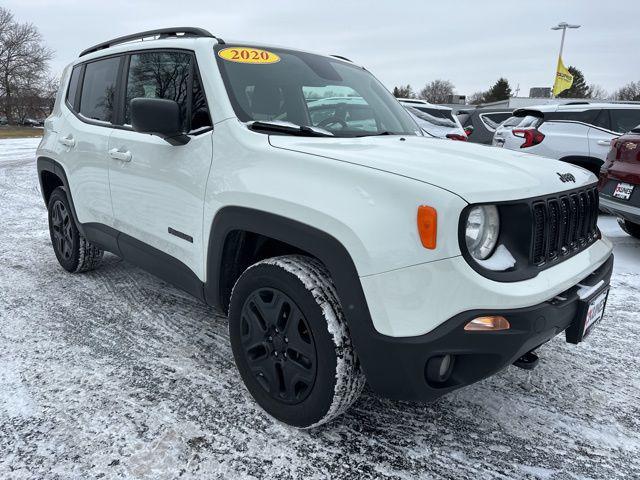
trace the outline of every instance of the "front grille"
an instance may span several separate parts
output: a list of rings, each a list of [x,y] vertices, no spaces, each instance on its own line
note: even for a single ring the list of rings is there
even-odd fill
[[[530,261],[534,264],[540,266],[553,261],[560,260],[564,257],[582,250],[597,240],[598,198],[597,188],[593,187],[572,193],[550,197],[533,203],[533,235]]]

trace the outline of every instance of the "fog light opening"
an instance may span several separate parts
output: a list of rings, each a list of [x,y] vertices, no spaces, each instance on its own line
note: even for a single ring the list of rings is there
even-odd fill
[[[456,358],[449,354],[446,354],[441,356],[437,356],[430,359],[427,364],[426,373],[427,381],[434,383],[443,383],[450,379],[449,378],[453,370],[454,360]]]
[[[510,329],[510,323],[504,316],[482,316],[474,319],[467,323],[464,328],[465,331],[501,331]]]

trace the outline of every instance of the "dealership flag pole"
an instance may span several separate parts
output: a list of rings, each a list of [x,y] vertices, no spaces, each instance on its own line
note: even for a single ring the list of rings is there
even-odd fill
[[[557,66],[552,95],[555,98],[560,93],[571,86],[573,79],[564,65],[562,61],[562,56],[566,32],[567,28],[575,29],[580,28],[580,25],[573,25],[565,22],[561,22],[557,26],[550,28],[553,30],[562,30],[562,34]],[[558,92],[557,88],[561,88]]]

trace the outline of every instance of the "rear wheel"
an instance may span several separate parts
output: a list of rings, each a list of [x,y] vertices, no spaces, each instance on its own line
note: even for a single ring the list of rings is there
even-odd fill
[[[65,190],[59,186],[52,192],[48,204],[48,215],[50,235],[55,254],[61,266],[66,270],[72,273],[86,272],[95,268],[101,263],[104,251],[94,245],[81,235],[73,218]]]
[[[341,414],[357,399],[365,382],[334,287],[324,266],[313,258],[295,255],[272,258],[257,263],[246,270],[237,281],[232,293],[229,315],[230,336],[235,362],[247,388],[256,401],[267,413],[288,424],[301,428],[317,426],[330,420]]]
[[[629,220],[625,220],[618,218],[618,222],[621,228],[627,233],[635,238],[640,239],[640,224],[631,222]]]

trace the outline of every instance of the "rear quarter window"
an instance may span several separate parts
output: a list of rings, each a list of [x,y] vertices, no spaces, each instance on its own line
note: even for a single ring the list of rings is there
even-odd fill
[[[593,124],[600,113],[600,109],[590,109],[592,110],[574,111],[563,111],[549,112],[544,114],[545,121],[568,121],[579,122],[589,124]]]
[[[524,117],[521,117],[521,120],[517,125],[518,128],[535,128],[541,124],[543,120],[539,117],[532,115],[528,115]]]
[[[501,126],[506,127],[514,127],[518,125],[522,119],[522,117],[511,116],[510,118],[503,122]]]
[[[625,133],[631,131],[640,124],[640,109],[610,109],[611,121],[611,129],[616,132]]]
[[[508,112],[506,113],[498,112],[496,113],[490,113],[480,114],[480,118],[487,128],[494,130],[503,122],[512,116]]]
[[[74,67],[71,74],[69,83],[67,91],[66,101],[73,111],[77,111],[76,99],[80,81],[82,65],[79,65]]]

